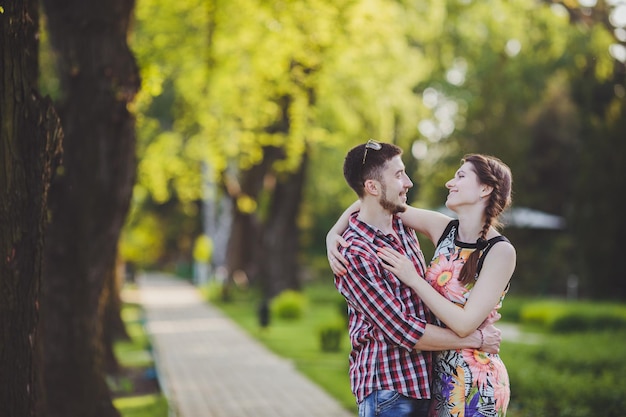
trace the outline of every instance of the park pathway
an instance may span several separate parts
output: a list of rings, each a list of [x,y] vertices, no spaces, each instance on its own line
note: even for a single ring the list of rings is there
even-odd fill
[[[146,327],[153,346],[161,387],[169,402],[173,417],[355,417],[324,391],[297,371],[290,362],[275,355],[246,333],[216,308],[203,301],[195,287],[189,283],[165,274],[144,274],[138,277],[139,300],[145,311]]]

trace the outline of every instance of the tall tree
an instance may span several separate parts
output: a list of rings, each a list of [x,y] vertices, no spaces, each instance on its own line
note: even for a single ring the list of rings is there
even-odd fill
[[[569,1],[545,1],[550,5],[519,0],[463,3],[452,1],[438,2],[441,22],[431,34],[437,38],[421,43],[438,64],[429,80],[420,89],[433,112],[424,127],[446,127],[440,120],[442,116],[454,125],[447,135],[441,135],[442,129],[421,129],[424,143],[430,150],[423,161],[420,172],[426,192],[420,197],[435,207],[443,201],[446,190],[442,185],[458,165],[459,158],[466,152],[483,152],[498,155],[512,167],[515,180],[514,204],[519,207],[527,207],[566,217],[567,229],[560,231],[507,228],[506,233],[518,244],[518,262],[514,290],[546,294],[565,293],[568,276],[575,274],[588,283],[600,281],[594,275],[611,278],[609,259],[615,258],[616,238],[624,227],[624,220],[610,209],[610,196],[598,183],[615,185],[618,158],[605,158],[624,154],[624,144],[606,131],[619,132],[620,100],[623,104],[623,63],[615,62],[608,52],[613,39],[609,31],[594,22],[609,22],[604,2],[598,2],[599,12]],[[616,296],[620,284],[586,287],[599,292],[603,288]],[[595,236],[598,222],[605,222],[605,239],[598,240]],[[420,26],[415,24],[414,37],[424,39]],[[608,179],[598,181],[600,173]],[[452,118],[447,114],[452,103]]]
[[[411,89],[422,75],[419,51],[409,46],[403,34],[407,24],[406,10],[395,1],[314,0],[299,2],[265,2],[256,0],[200,1],[145,0],[138,8],[138,28],[135,45],[149,89],[144,92],[154,96],[145,100],[152,122],[144,125],[151,141],[140,167],[140,181],[154,196],[166,189],[171,197],[182,197],[185,181],[180,180],[190,172],[174,163],[156,172],[152,152],[175,137],[184,151],[177,153],[186,159],[185,167],[197,166],[196,177],[200,174],[199,162],[207,161],[214,178],[221,178],[234,201],[233,233],[229,246],[230,273],[243,269],[251,277],[276,281],[276,285],[265,285],[271,293],[298,285],[297,257],[284,254],[299,252],[303,194],[311,152],[319,146],[344,149],[371,136],[385,140],[406,140],[415,132],[410,126],[420,106]],[[315,174],[335,182],[342,168],[340,161],[334,169]],[[163,116],[163,103],[170,98],[167,116],[156,119],[157,111]],[[159,37],[159,50],[153,41],[155,33],[168,33]],[[173,11],[165,16],[157,12],[164,8]],[[180,30],[183,21],[194,30]],[[155,132],[154,125],[160,126],[165,132]]]
[[[45,278],[42,301],[42,329],[44,356],[45,409],[47,417],[106,417],[119,415],[112,403],[104,372],[101,317],[103,288],[116,263],[118,238],[129,206],[136,169],[134,119],[128,108],[140,85],[136,63],[127,45],[127,40],[134,0],[116,0],[109,2],[74,0],[44,0],[51,43],[57,55],[61,95],[58,106],[65,133],[64,165],[55,177],[50,190],[50,224],[47,237]]]
[[[0,110],[0,210],[0,370],[0,405],[2,415],[31,417],[37,415],[37,386],[41,375],[37,354],[39,343],[37,328],[44,244],[44,231],[46,223],[46,202],[54,160],[60,154],[61,138],[61,126],[50,100],[41,98],[38,92],[38,2],[33,0],[27,1],[17,0],[0,4]]]
[[[626,218],[615,207],[615,191],[626,189],[626,177],[622,174],[626,156],[626,142],[624,138],[626,123],[626,41],[623,34],[626,23],[622,13],[624,5],[619,2],[599,2],[591,8],[563,1],[563,7],[567,8],[572,26],[582,33],[584,44],[589,46],[577,54],[576,64],[570,72],[570,85],[572,98],[579,111],[580,133],[576,157],[577,169],[574,183],[576,188],[567,215],[576,249],[575,259],[576,273],[580,279],[583,294],[602,299],[626,300],[626,283],[620,279],[615,279],[613,263],[622,256],[618,243],[626,231]]]

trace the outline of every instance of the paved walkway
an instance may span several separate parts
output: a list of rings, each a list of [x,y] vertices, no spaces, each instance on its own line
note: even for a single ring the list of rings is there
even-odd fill
[[[323,390],[299,373],[290,362],[275,355],[242,330],[216,308],[204,302],[193,285],[164,274],[149,274],[138,277],[140,302],[145,310],[148,331],[153,345],[161,387],[170,404],[172,417],[355,417]]]

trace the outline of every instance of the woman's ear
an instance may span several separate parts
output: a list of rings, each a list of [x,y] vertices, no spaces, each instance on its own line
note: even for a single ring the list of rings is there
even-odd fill
[[[483,198],[489,196],[493,191],[493,187],[491,186],[483,185],[481,190],[480,197]]]

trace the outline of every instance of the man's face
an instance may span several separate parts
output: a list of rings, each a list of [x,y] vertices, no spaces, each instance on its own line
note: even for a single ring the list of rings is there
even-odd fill
[[[406,210],[407,196],[407,192],[413,185],[405,171],[405,167],[401,159],[400,155],[389,160],[382,174],[381,189],[379,200],[380,205],[386,210],[392,214],[403,212]]]

